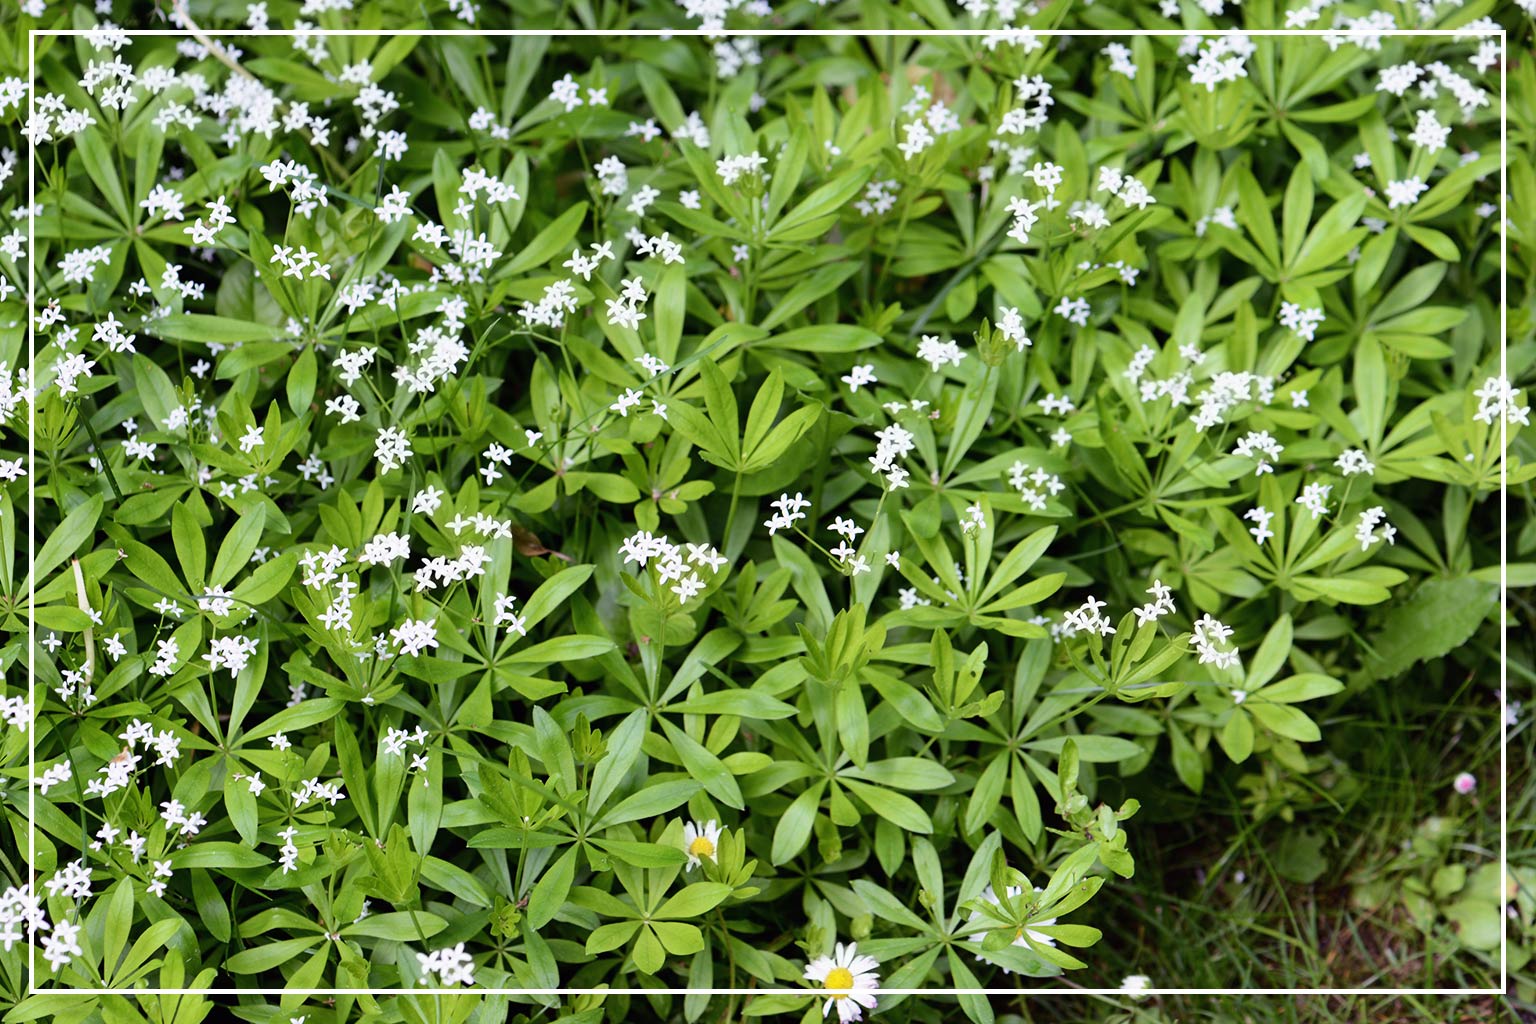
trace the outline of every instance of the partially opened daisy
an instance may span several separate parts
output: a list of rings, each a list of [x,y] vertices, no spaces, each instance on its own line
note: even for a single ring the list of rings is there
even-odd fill
[[[716,862],[716,853],[722,830],[713,818],[701,825],[691,820],[684,825],[684,847],[688,857],[687,869],[692,869],[700,866],[702,860],[707,858],[712,862]]]
[[[1054,946],[1056,941],[1052,936],[1029,927],[1019,926],[1016,931],[1013,946],[1028,948],[1031,941],[1039,945]],[[973,911],[966,924],[973,927],[989,923],[996,925],[996,921],[990,921],[986,915],[979,911]],[[980,898],[994,905],[1001,905],[994,889],[989,885]],[[1024,893],[1021,886],[1007,886],[1006,895],[1009,900],[1015,899]],[[984,930],[970,936],[970,940],[980,946],[986,934]],[[1057,923],[1055,918],[1044,920],[1031,923],[1035,925],[1048,927]],[[978,948],[976,955],[981,960],[989,963],[993,962],[985,952]],[[1003,966],[1004,973],[1012,973],[1008,968]],[[1042,892],[1039,886],[1034,888],[1036,893]]]
[[[857,954],[857,943],[837,943],[832,957],[822,956],[810,962],[803,975],[806,979],[821,984],[828,995],[823,1007],[823,1017],[828,1016],[835,1004],[841,1022],[845,1023],[862,1019],[864,1009],[874,1009],[877,1004],[876,994],[879,988],[878,962],[873,957]]]

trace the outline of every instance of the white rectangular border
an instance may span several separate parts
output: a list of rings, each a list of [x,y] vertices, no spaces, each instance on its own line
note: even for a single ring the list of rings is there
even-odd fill
[[[718,37],[892,37],[899,38],[988,37],[999,29],[636,29],[314,29],[305,34],[368,37],[475,35],[484,38],[512,38],[521,35],[599,35],[630,38]],[[37,944],[28,941],[28,995],[305,995],[675,995],[818,996],[814,989],[504,989],[135,989],[37,989]],[[1508,874],[1508,668],[1508,420],[1499,419],[1499,813],[1499,893],[1504,894]],[[25,541],[28,554],[28,711],[33,723],[28,732],[28,869],[32,892],[37,892],[37,788],[31,783],[37,773],[37,709],[31,695],[35,688],[32,658],[37,647],[37,624],[33,618],[38,581],[30,578],[37,550],[37,478],[32,471],[37,465],[37,403],[28,401],[28,522]],[[1187,35],[1246,35],[1250,37],[1309,37],[1363,35],[1371,37],[1498,38],[1501,57],[1508,61],[1508,30],[1492,29],[1028,29],[1041,37],[1183,37]],[[1499,989],[1145,989],[1140,996],[1213,995],[1506,996],[1508,988],[1508,922],[1502,899],[1499,908]],[[1508,377],[1508,70],[1499,71],[1499,374]],[[34,143],[26,142],[26,242],[26,331],[29,373],[37,362],[34,213],[37,208],[37,160]],[[1127,996],[1123,989],[879,989],[889,995],[1028,995]],[[130,37],[296,37],[291,29],[122,29]],[[89,29],[28,29],[26,102],[31,119],[37,93],[37,37],[75,37],[89,34]]]

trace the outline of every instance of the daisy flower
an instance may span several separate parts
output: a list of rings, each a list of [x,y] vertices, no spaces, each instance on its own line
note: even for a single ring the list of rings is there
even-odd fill
[[[822,956],[810,962],[803,975],[806,979],[820,984],[829,994],[823,1006],[823,1017],[828,1016],[835,1004],[841,1024],[862,1019],[864,1009],[874,1009],[877,1004],[876,992],[879,988],[878,962],[873,957],[857,954],[857,943],[837,943],[832,957]]]
[[[687,869],[692,869],[700,866],[702,860],[706,858],[712,862],[716,862],[716,853],[722,830],[713,818],[701,825],[691,820],[684,825],[684,847],[688,857]]]
[[[1036,931],[1032,928],[1019,927],[1012,945],[1028,948],[1030,940],[1038,945],[1055,946],[1055,940],[1047,934]],[[978,910],[970,915],[967,924],[973,928],[986,924],[988,919]],[[992,887],[988,886],[984,891],[981,898],[995,905],[1001,903]],[[1024,892],[1021,886],[1008,886],[1006,892],[1007,897],[1011,899],[1016,898]],[[986,932],[980,931],[971,936],[969,940],[980,946]],[[1049,926],[1056,923],[1056,918],[1033,923],[1039,926]],[[985,962],[991,962],[986,954],[978,949],[977,957]],[[1035,887],[1036,894],[1043,891],[1040,887]],[[1007,967],[1003,967],[1005,973],[1010,973]]]

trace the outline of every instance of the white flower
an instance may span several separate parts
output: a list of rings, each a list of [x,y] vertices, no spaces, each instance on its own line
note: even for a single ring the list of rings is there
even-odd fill
[[[61,967],[68,965],[74,956],[82,955],[83,951],[77,940],[82,927],[78,924],[67,921],[56,921],[53,926],[52,933],[43,939],[43,953],[49,964],[50,970],[55,972]]]
[[[1055,946],[1055,941],[1050,935],[1036,931],[1032,928],[1020,926],[1012,945],[1028,948],[1030,940],[1038,945]],[[979,911],[973,911],[967,921],[968,926],[976,927],[990,924],[994,930],[998,925]],[[1000,905],[1000,901],[990,884],[983,892],[980,898],[994,905]],[[1014,899],[1022,895],[1024,890],[1018,886],[1008,886],[1005,895],[1010,899]],[[970,936],[970,941],[980,946],[987,931],[983,930]],[[1055,924],[1056,918],[1033,922],[1037,926],[1047,927]],[[976,956],[986,962],[992,962],[985,953],[978,949]],[[1043,891],[1039,886],[1034,889],[1037,894]],[[1004,967],[1004,973],[1011,973],[1008,968]]]
[[[1151,979],[1144,975],[1132,975],[1124,978],[1121,983],[1120,990],[1135,999],[1145,998],[1147,989],[1151,986]]]
[[[1389,209],[1396,209],[1403,206],[1410,206],[1417,202],[1420,196],[1427,190],[1428,186],[1419,177],[1413,177],[1405,180],[1388,182],[1386,188]]]
[[[850,391],[857,392],[861,386],[873,384],[878,382],[877,378],[874,373],[874,368],[872,364],[861,364],[853,367],[850,373],[841,377],[842,381],[849,385]]]
[[[1307,484],[1304,488],[1302,495],[1295,499],[1295,503],[1301,505],[1311,513],[1315,520],[1327,512],[1327,499],[1331,491],[1331,485],[1315,482]]]
[[[436,950],[429,954],[416,953],[419,965],[424,975],[423,982],[429,981],[432,974],[437,974],[443,985],[473,985],[475,980],[473,975],[474,963],[473,956],[466,951],[464,942],[461,942],[451,949]]]
[[[862,1019],[864,1009],[876,1009],[880,975],[876,973],[879,963],[873,957],[857,954],[857,943],[836,943],[833,957],[821,956],[809,963],[803,975],[806,979],[820,984],[829,994],[823,1006],[823,1017],[829,1016],[833,1006],[837,1007],[839,1021],[845,1023]]]
[[[704,858],[716,863],[716,853],[722,830],[713,818],[701,825],[691,820],[684,824],[684,849],[688,856],[687,868],[692,869],[700,866]]]
[[[957,343],[952,340],[941,340],[938,336],[924,335],[917,349],[918,358],[928,362],[932,370],[936,372],[946,364],[958,366],[966,354],[961,351]]]
[[[414,656],[429,648],[437,648],[439,644],[435,628],[435,620],[408,620],[390,631],[390,636],[400,648],[404,654]]]
[[[410,440],[404,432],[393,427],[380,430],[375,439],[375,456],[379,461],[381,471],[386,473],[401,466],[412,454]]]

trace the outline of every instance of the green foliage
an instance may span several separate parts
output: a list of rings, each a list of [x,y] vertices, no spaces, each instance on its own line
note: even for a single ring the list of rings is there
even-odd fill
[[[1485,7],[1399,11],[1411,26],[1472,28],[1461,38],[1207,36],[1208,10],[1111,4],[976,12],[935,3],[730,10],[729,26],[1039,30],[1060,35],[621,35],[695,24],[683,8],[652,2],[475,10],[477,27],[580,24],[590,35],[431,34],[471,11],[387,2],[250,13],[301,34],[206,37],[240,12],[176,4],[190,37],[120,37],[86,6],[0,14],[7,132],[3,208],[32,232],[0,239],[0,425],[0,663],[5,669],[5,922],[46,921],[0,953],[6,1019],[191,1024],[227,1011],[257,1021],[718,1021],[786,1015],[991,1023],[1026,1004],[973,991],[1073,982],[1111,989],[1137,907],[1169,898],[1167,830],[1198,820],[1214,843],[1301,818],[1265,854],[1280,885],[1349,885],[1353,910],[1401,912],[1435,955],[1492,964],[1509,902],[1528,940],[1530,865],[1510,872],[1416,805],[1412,843],[1345,881],[1322,816],[1359,796],[1349,728],[1440,731],[1399,721],[1391,693],[1418,686],[1503,713],[1493,653],[1515,617],[1498,584],[1536,583],[1526,380],[1536,355],[1528,306],[1536,72],[1486,51]],[[1279,28],[1295,13],[1253,2],[1242,25]],[[184,989],[243,988],[231,1011]],[[31,29],[37,94],[30,125],[24,92]],[[1509,114],[1510,166],[1500,167],[1496,115]],[[1320,30],[1354,16],[1316,8]]]

